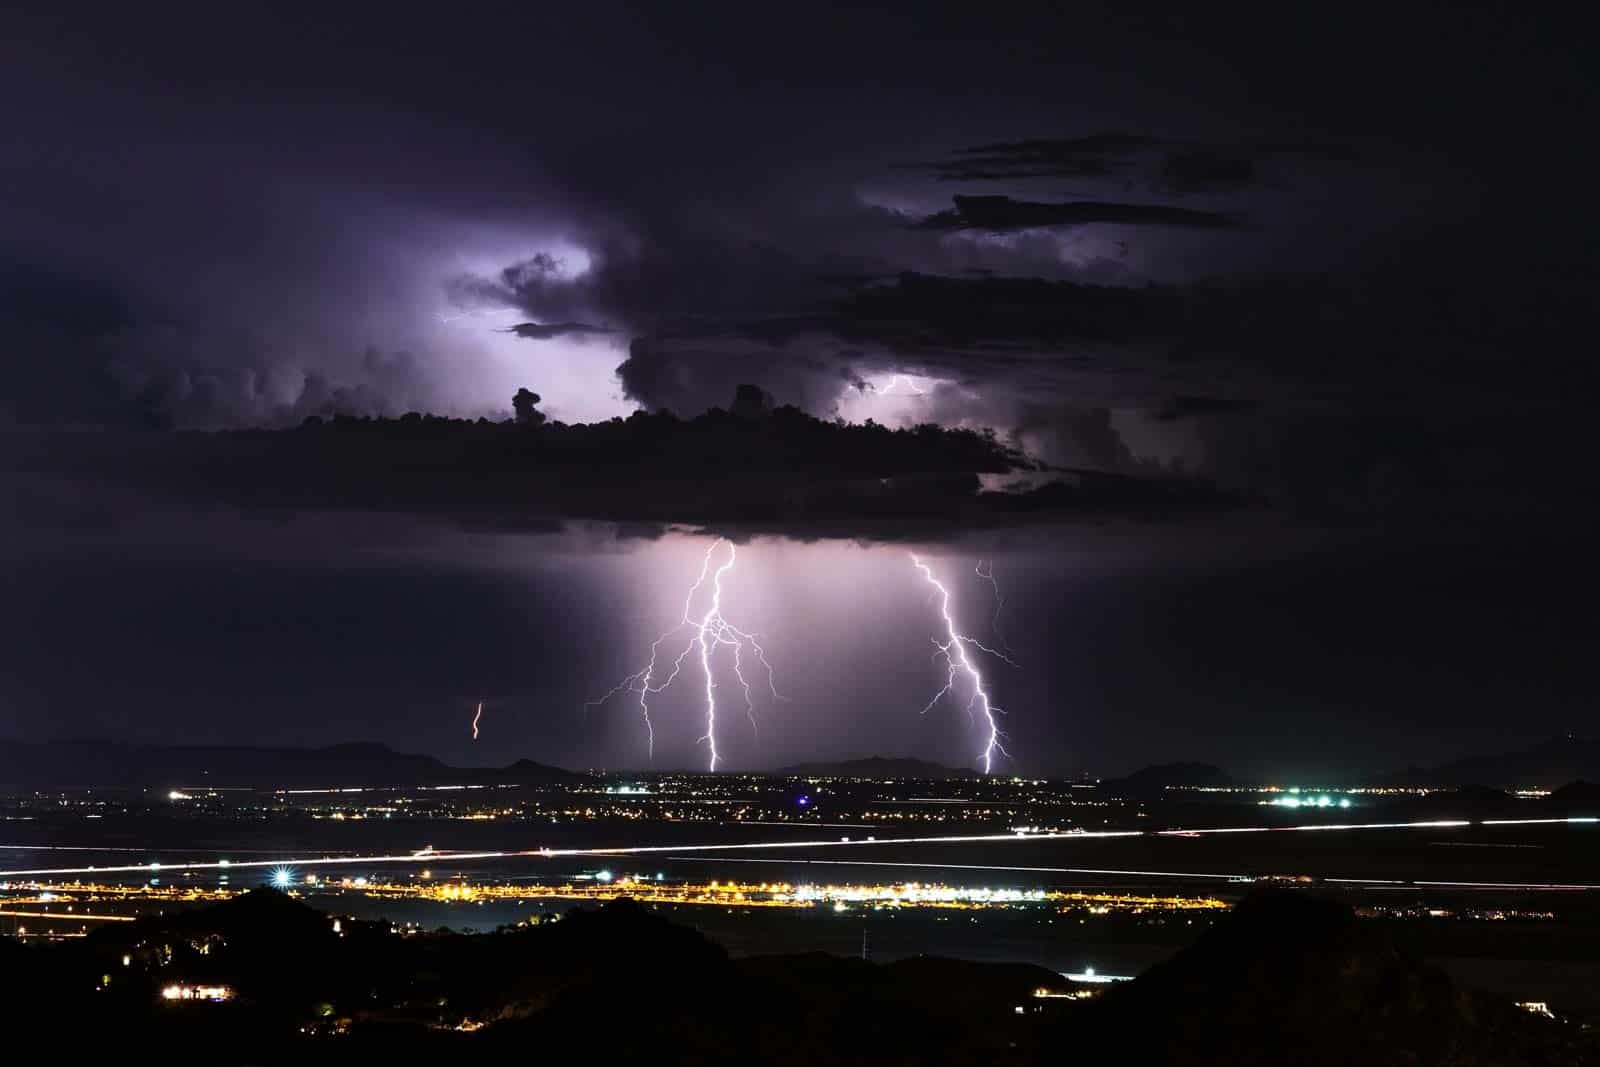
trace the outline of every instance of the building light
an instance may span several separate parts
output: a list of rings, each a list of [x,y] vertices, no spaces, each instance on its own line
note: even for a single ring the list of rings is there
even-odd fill
[[[177,983],[164,986],[160,993],[163,1000],[172,1001],[187,1001],[196,1000],[214,1002],[226,1001],[233,998],[233,992],[230,987],[223,985],[206,985],[192,986]]]

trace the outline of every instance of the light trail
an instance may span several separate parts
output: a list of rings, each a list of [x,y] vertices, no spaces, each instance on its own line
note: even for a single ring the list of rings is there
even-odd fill
[[[980,871],[1006,873],[1101,875],[1141,878],[1170,878],[1246,882],[1287,880],[1297,876],[1279,873],[1238,873],[976,864],[954,864],[927,862],[772,858],[721,858],[715,860],[689,856],[666,856],[672,862],[705,863],[800,864],[809,865]],[[1412,887],[1552,891],[1600,891],[1600,884],[1560,883],[1522,883],[1364,878],[1314,876],[1319,883],[1392,888]]]
[[[1534,883],[1428,880],[1400,880],[1396,879],[1324,877],[1319,880],[1325,883],[1363,885],[1386,888],[1446,888],[1529,891],[1591,891],[1600,890],[1600,884],[1560,883]]]
[[[1014,666],[1014,662],[1002,653],[990,648],[959,632],[951,614],[949,592],[917,554],[912,553],[910,557],[914,565],[937,591],[940,613],[945,627],[946,641],[932,640],[936,648],[935,659],[942,654],[949,668],[946,683],[923,708],[921,714],[925,714],[942,698],[955,687],[957,672],[965,672],[971,680],[972,694],[965,707],[970,717],[976,705],[981,712],[987,731],[987,739],[980,756],[984,772],[990,774],[995,753],[1010,760],[1010,755],[1001,743],[1002,735],[995,715],[1006,713],[991,701],[981,674],[968,656],[967,648],[969,644]]]
[[[479,723],[483,709],[483,703],[480,701],[477,705],[476,712],[471,724],[472,734],[473,741],[476,741],[479,737]]]
[[[43,851],[79,851],[102,852],[150,852],[147,848],[120,846],[69,846],[47,845],[5,844],[0,844],[0,850]]]
[[[397,863],[443,863],[495,859],[597,857],[815,849],[1021,842],[1034,843],[1183,836],[1195,837],[1245,832],[1316,833],[1321,832],[1431,829],[1502,825],[1504,821],[1430,820],[1426,821],[1331,824],[1304,824],[1276,827],[1232,827],[1191,829],[1082,831],[1037,833],[1025,832],[885,838],[844,838],[678,845],[548,848],[459,852],[429,850],[410,853],[361,856],[325,856],[244,861],[158,862],[130,865],[0,870],[0,878],[64,875],[330,866],[374,865]],[[1589,825],[1600,823],[1598,817],[1572,817],[1537,821],[1550,824]]]
[[[1245,833],[1298,832],[1352,830],[1411,829],[1440,828],[1461,828],[1475,825],[1471,820],[1431,820],[1429,821],[1350,824],[1310,824],[1276,827],[1267,826],[1251,827],[1233,827],[1198,829],[1174,829],[1148,832],[1153,836],[1180,836],[1187,837]]]
[[[728,622],[722,611],[723,577],[734,568],[738,552],[733,542],[719,537],[707,548],[698,576],[687,592],[679,623],[652,642],[649,662],[644,668],[627,677],[598,700],[587,702],[586,707],[601,705],[621,691],[637,692],[646,731],[649,758],[653,761],[655,735],[649,707],[649,696],[665,691],[679,675],[685,660],[697,647],[705,684],[706,731],[698,740],[708,746],[710,771],[715,771],[720,760],[716,739],[716,685],[712,663],[714,650],[725,645],[732,648],[732,669],[744,693],[747,715],[753,731],[760,732],[749,682],[745,675],[742,658],[747,643],[766,672],[768,686],[775,701],[784,699],[776,688],[774,673],[756,636]],[[683,650],[676,656],[665,680],[655,685],[661,644],[687,628],[691,631]],[[711,601],[705,612],[697,619],[692,616],[695,597],[710,577]],[[713,571],[711,566],[714,555],[725,544],[728,558]]]
[[[1156,871],[1118,869],[976,864],[953,864],[926,862],[772,858],[750,857],[714,860],[689,856],[666,856],[665,859],[675,862],[710,863],[794,864],[861,867],[983,871],[987,872],[1109,875],[1135,877],[1183,878],[1217,880],[1257,879],[1270,876],[1204,872]]]
[[[106,915],[83,913],[67,913],[41,912],[22,910],[8,910],[0,909],[0,916],[10,917],[61,920],[105,921],[114,922],[135,922],[135,917],[128,916]]]
[[[143,853],[185,851],[200,853],[233,855],[248,854],[281,855],[283,850],[258,848],[208,848],[193,846],[184,846],[171,848],[118,846],[68,846],[0,844],[0,850],[41,851],[63,851],[109,853]],[[327,855],[350,854],[350,850],[330,850]]]

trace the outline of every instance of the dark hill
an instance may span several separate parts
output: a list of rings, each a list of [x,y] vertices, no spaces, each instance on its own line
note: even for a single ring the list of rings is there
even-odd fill
[[[33,743],[0,740],[0,786],[24,789],[222,787],[357,787],[462,784],[550,785],[580,780],[581,775],[523,760],[504,768],[453,768],[430,756],[399,753],[377,743],[352,743],[319,748],[292,748],[232,746],[144,746],[105,741],[68,741]]]
[[[854,778],[939,780],[978,777],[978,772],[969,769],[948,767],[937,763],[909,758],[872,757],[832,762],[809,762],[782,767],[772,773],[779,776],[794,777],[849,777]]]
[[[1575,1028],[1529,1015],[1502,1001],[1456,986],[1445,974],[1403,954],[1379,926],[1359,923],[1345,904],[1281,889],[1251,896],[1189,948],[1125,986],[1111,990],[1076,1037],[1121,1062],[1208,1067],[1295,1064],[1307,1067],[1360,1064],[1448,1065],[1455,1067],[1576,1064],[1587,1061],[1574,1044],[1582,1039]]]
[[[1223,770],[1211,764],[1196,762],[1176,762],[1146,767],[1123,778],[1102,782],[1099,790],[1110,795],[1145,796],[1158,794],[1170,787],[1230,787],[1235,781]]]
[[[1430,768],[1413,768],[1385,776],[1386,780],[1409,785],[1461,786],[1473,784],[1484,784],[1507,789],[1530,788],[1554,788],[1562,784],[1579,780],[1600,781],[1600,741],[1564,735],[1517,752],[1475,756]]]
[[[1546,803],[1551,809],[1571,815],[1600,815],[1600,784],[1581,780],[1569,783],[1555,790],[1546,799]]]

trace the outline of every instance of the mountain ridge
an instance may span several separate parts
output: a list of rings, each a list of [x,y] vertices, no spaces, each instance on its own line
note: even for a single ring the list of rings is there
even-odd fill
[[[966,768],[958,768],[909,757],[884,757],[875,755],[868,757],[844,760],[803,762],[780,767],[770,773],[783,777],[838,777],[887,778],[908,778],[930,780],[977,777],[979,772]]]
[[[36,742],[0,740],[0,786],[35,789],[86,788],[181,788],[362,787],[459,784],[549,785],[582,780],[582,774],[522,759],[502,768],[457,768],[431,756],[398,752],[379,742],[348,742],[318,747],[223,745],[150,745],[91,739]]]

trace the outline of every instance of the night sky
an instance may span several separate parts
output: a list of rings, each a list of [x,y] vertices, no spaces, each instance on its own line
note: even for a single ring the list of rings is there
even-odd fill
[[[741,769],[878,753],[973,765],[982,742],[959,697],[918,714],[946,677],[930,656],[941,625],[911,551],[945,579],[963,632],[1012,649],[1019,667],[981,657],[1016,771],[1109,774],[1182,758],[1278,777],[1378,771],[1593,730],[1595,481],[1592,307],[1597,282],[1594,26],[1509,5],[891,5],[323,5],[241,5],[8,6],[0,18],[0,452],[0,736],[311,745],[361,738],[464,762],[644,767],[643,730],[630,697],[585,708],[649,659],[717,534],[740,545],[722,600],[728,621],[759,634],[785,701],[757,700],[758,735],[725,676],[724,766]],[[704,764],[694,665],[656,704],[657,768]],[[766,466],[723,417],[740,385],[755,385],[808,436]],[[665,410],[656,438],[621,430],[557,471],[520,441],[593,442],[577,426]],[[347,428],[351,416],[510,420],[521,387],[535,391],[545,427]],[[841,425],[940,426],[881,453]],[[890,509],[861,488],[878,482],[900,494]]]

